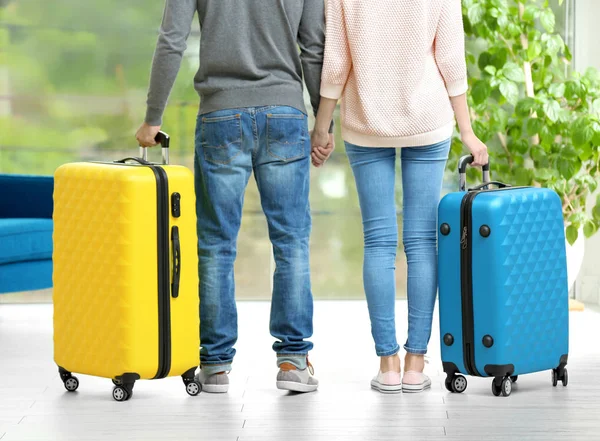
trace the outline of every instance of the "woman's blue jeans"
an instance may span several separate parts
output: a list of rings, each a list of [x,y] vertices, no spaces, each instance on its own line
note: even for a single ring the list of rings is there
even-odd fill
[[[365,244],[363,273],[364,283],[376,352],[378,356],[388,356],[396,354],[399,350],[396,336],[395,319],[395,267],[398,238],[397,209],[395,199],[395,165],[397,150],[392,148],[365,148],[346,143],[346,149],[355,178],[362,214]],[[408,338],[404,347],[409,354],[426,354],[431,332],[433,312],[437,290],[437,209],[440,199],[443,177],[450,146],[450,139],[440,143],[428,146],[400,149],[403,193],[403,241],[408,267]]]

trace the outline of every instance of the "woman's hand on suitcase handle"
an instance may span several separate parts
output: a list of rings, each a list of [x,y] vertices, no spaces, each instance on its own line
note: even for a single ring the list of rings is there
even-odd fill
[[[140,127],[136,133],[136,138],[140,147],[152,147],[158,144],[155,139],[157,135],[161,128],[161,126],[152,126],[144,122]]]
[[[470,165],[475,167],[482,166],[488,163],[489,160],[487,146],[476,136],[474,132],[469,132],[462,135],[461,139],[463,143],[469,150],[473,156],[474,160]]]

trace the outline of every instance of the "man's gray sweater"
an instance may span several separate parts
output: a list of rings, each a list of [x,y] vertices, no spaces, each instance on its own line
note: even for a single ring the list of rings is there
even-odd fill
[[[272,105],[291,106],[306,113],[303,96],[303,77],[307,87],[315,113],[319,103],[321,74],[324,49],[324,0],[167,0],[153,63],[147,103],[146,123],[160,126],[167,101],[179,69],[194,15],[198,12],[201,31],[200,54],[200,67],[194,79],[195,88],[200,96],[200,115],[223,109]]]

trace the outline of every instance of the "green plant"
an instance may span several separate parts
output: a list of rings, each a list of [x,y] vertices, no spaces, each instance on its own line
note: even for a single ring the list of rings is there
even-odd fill
[[[517,185],[545,186],[553,189],[562,197],[567,239],[573,245],[582,226],[586,237],[593,235],[600,226],[600,196],[592,209],[585,206],[589,196],[596,191],[600,174],[599,157],[600,135],[600,74],[593,68],[582,74],[570,70],[571,54],[562,37],[555,31],[556,19],[548,0],[463,0],[463,12],[468,44],[467,55],[470,80],[469,100],[475,133],[489,146],[493,178]],[[453,163],[463,150],[456,138],[453,143]],[[563,0],[557,0],[563,8]]]

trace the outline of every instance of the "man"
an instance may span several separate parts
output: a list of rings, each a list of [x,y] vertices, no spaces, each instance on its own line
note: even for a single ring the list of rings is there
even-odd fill
[[[315,391],[318,386],[307,357],[311,344],[313,307],[309,271],[309,240],[311,221],[308,198],[311,146],[303,97],[303,77],[310,95],[314,112],[318,108],[324,45],[324,0],[167,0],[152,68],[145,121],[135,135],[142,147],[154,146],[168,97],[179,69],[194,15],[197,10],[201,27],[200,68],[193,81],[201,99],[196,131],[195,168],[199,246],[201,369],[197,378],[205,392],[227,392],[237,336],[237,315],[234,292],[234,263],[245,189],[253,171],[268,225],[276,263],[273,285],[270,331],[277,340],[273,345],[280,370],[277,376],[277,388],[301,392]],[[319,139],[320,148],[312,152],[312,162],[320,166],[334,147],[331,134],[327,147],[323,149],[323,135]]]

